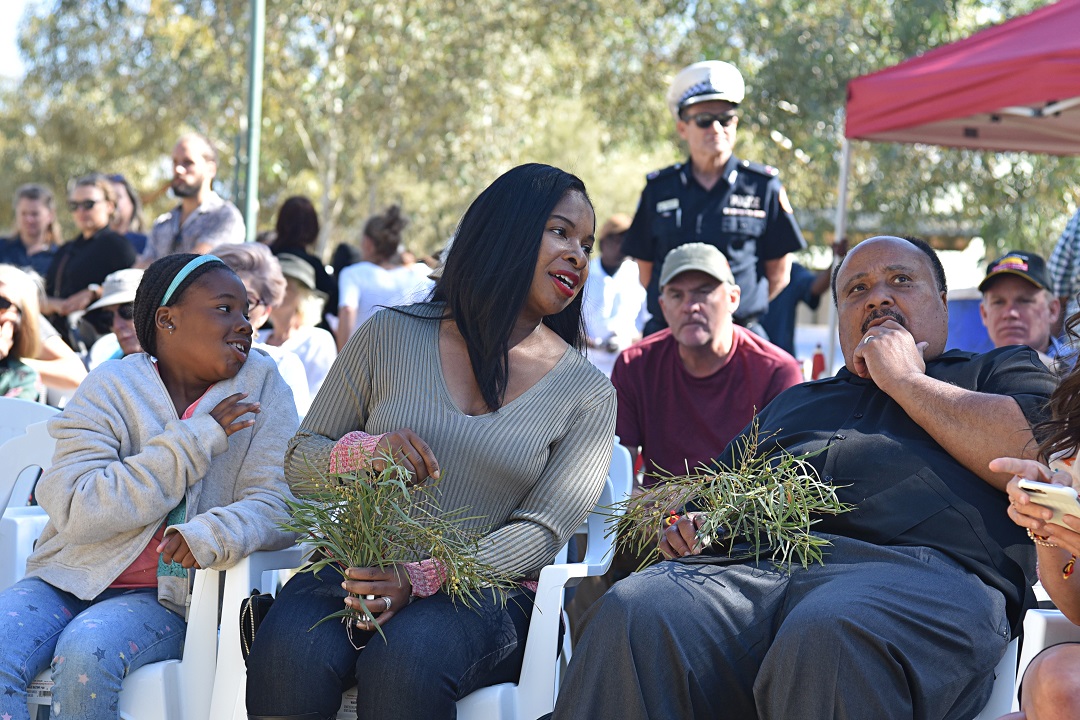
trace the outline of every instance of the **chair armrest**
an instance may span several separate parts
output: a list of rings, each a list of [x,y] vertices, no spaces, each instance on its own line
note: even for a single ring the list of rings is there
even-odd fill
[[[261,588],[262,580],[262,574],[276,570],[296,569],[303,565],[310,553],[310,549],[299,544],[285,549],[270,551],[258,551],[248,556],[226,571],[227,575],[232,574],[246,579],[245,585],[249,585],[245,594],[245,598],[252,589]]]
[[[48,521],[48,516],[44,510],[37,506],[8,508],[0,519],[0,590],[6,589],[25,576],[26,560],[32,552],[36,542]]]
[[[1018,682],[1022,679],[1028,665],[1035,656],[1044,649],[1057,644],[1069,642],[1080,642],[1080,626],[1075,625],[1058,610],[1030,609],[1025,614],[1023,622],[1023,640],[1017,674]]]
[[[202,569],[195,572],[194,584],[187,615],[187,628],[185,634],[182,660],[177,667],[177,685],[182,688],[211,688],[214,681],[215,661],[219,647],[218,602],[222,570]],[[211,691],[188,693],[184,701],[187,706],[186,717],[205,717],[211,700]]]
[[[600,576],[606,573],[611,563],[611,556],[609,552],[602,562],[587,562],[588,558],[584,561],[576,563],[567,563],[551,565],[544,567],[541,572],[538,584],[538,596],[541,588],[552,587],[560,590],[566,587],[575,585],[583,578],[593,576]]]
[[[562,618],[564,589],[568,584],[576,584],[582,577],[603,575],[610,566],[613,554],[613,536],[606,532],[611,511],[602,509],[612,506],[616,499],[615,483],[609,473],[596,509],[591,513],[587,521],[589,529],[586,558],[582,562],[547,565],[541,571],[527,638],[521,673],[521,677],[529,677],[529,683],[519,685],[519,709],[525,716],[534,717],[549,711],[553,706],[556,688],[556,663],[560,623]]]
[[[299,568],[305,561],[311,550],[302,546],[294,546],[283,550],[255,552],[225,571],[217,665],[213,686],[213,695],[210,717],[221,718],[232,717],[235,706],[239,704],[246,681],[246,666],[241,650],[239,616],[242,603],[254,588],[266,593],[277,589],[263,583],[265,573],[279,570]]]

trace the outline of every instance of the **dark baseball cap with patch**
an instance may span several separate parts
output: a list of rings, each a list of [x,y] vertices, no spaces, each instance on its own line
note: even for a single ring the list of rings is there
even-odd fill
[[[983,293],[994,278],[1007,274],[1021,277],[1041,289],[1049,289],[1049,284],[1046,274],[1046,264],[1044,259],[1036,254],[1019,251],[1011,251],[989,263],[986,276],[977,288]]]

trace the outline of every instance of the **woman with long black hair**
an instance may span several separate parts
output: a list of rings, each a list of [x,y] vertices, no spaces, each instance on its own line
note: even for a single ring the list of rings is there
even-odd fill
[[[299,493],[315,468],[324,473],[348,471],[388,452],[420,481],[445,475],[440,484],[441,507],[448,512],[467,507],[475,525],[486,528],[478,559],[523,581],[506,603],[486,592],[477,607],[456,607],[441,589],[441,569],[428,560],[388,569],[351,568],[343,584],[334,573],[299,573],[284,587],[256,637],[249,660],[247,701],[250,718],[324,719],[336,715],[342,691],[358,683],[359,718],[450,718],[458,699],[481,687],[518,678],[535,581],[541,568],[552,561],[599,497],[609,462],[615,418],[615,393],[608,380],[578,352],[585,342],[581,319],[582,294],[595,232],[595,213],[580,179],[544,164],[511,169],[487,188],[465,212],[430,302],[379,311],[348,341],[286,455],[286,475]],[[362,625],[354,638],[337,622],[311,627],[325,615],[362,602],[346,594],[376,596],[366,602],[387,637],[368,643],[376,628]]]

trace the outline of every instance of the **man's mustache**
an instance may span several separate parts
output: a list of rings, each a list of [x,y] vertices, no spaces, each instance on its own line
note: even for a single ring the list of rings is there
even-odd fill
[[[883,317],[891,318],[901,325],[906,328],[906,320],[903,315],[897,311],[890,308],[883,308],[872,311],[862,325],[861,332],[865,334],[872,322]]]

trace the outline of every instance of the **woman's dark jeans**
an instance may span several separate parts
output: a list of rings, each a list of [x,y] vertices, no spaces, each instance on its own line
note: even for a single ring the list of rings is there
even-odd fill
[[[368,643],[362,651],[354,650],[344,626],[335,620],[312,627],[324,617],[343,608],[344,592],[339,574],[326,567],[316,578],[312,573],[300,573],[286,584],[258,630],[247,665],[247,708],[250,715],[284,716],[317,713],[319,717],[333,718],[339,707],[343,690],[358,685],[358,717],[383,719],[456,718],[456,701],[481,687],[518,680],[533,601],[533,593],[515,590],[503,604],[489,591],[482,594],[478,604],[456,605],[442,592],[404,607],[384,625],[385,641],[375,633],[352,632],[358,644]]]

